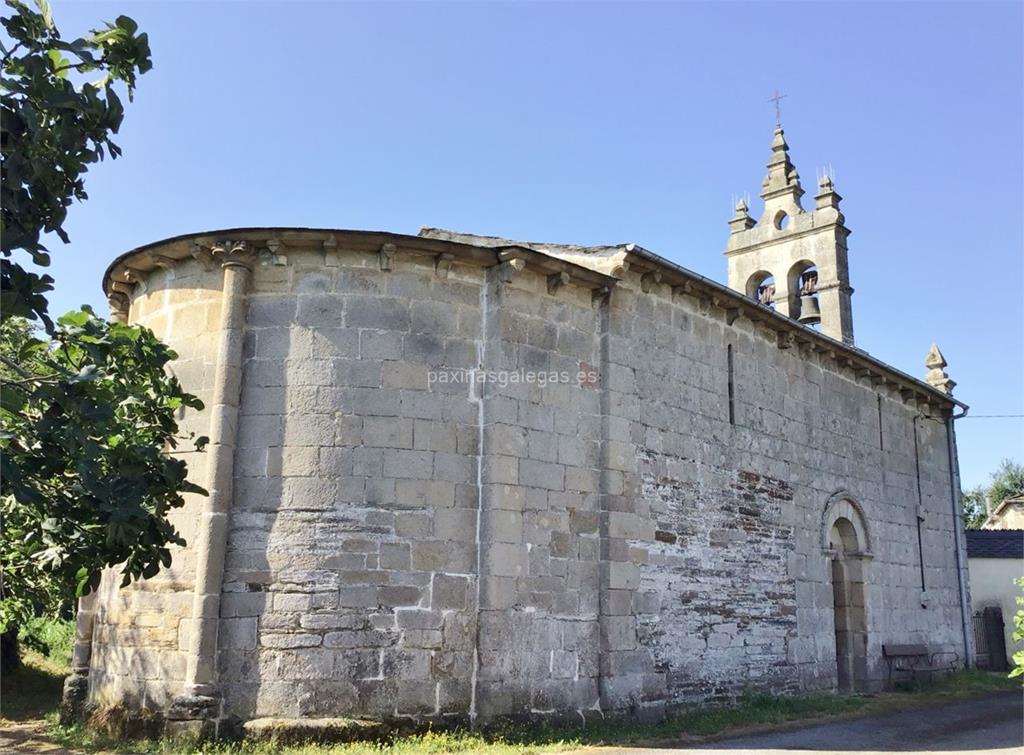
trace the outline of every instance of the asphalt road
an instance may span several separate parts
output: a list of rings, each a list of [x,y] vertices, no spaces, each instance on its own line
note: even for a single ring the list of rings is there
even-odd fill
[[[638,748],[603,749],[602,755],[652,753],[685,753],[689,755],[723,755],[795,755],[799,753],[846,753],[861,755],[888,753],[942,753],[947,755],[977,753],[1000,754],[1005,753],[1024,754],[1024,699],[1020,693],[1006,693],[987,697],[946,704],[928,709],[908,711],[810,726],[792,730],[731,738],[696,746],[682,745],[668,749]]]

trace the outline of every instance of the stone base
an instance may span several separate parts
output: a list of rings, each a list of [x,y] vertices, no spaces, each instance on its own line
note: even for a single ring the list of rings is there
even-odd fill
[[[383,740],[394,731],[394,727],[376,721],[340,718],[302,719],[284,718],[260,718],[247,721],[242,725],[243,736],[247,739],[272,742],[276,744],[289,744],[310,741],[330,743],[337,743],[369,740],[374,741]]]
[[[220,700],[216,697],[200,695],[182,695],[175,699],[167,711],[164,731],[167,736],[200,739],[216,738],[218,732],[217,720],[220,710]]]
[[[87,675],[73,673],[65,679],[59,710],[60,723],[65,726],[83,720],[87,703],[89,682]]]

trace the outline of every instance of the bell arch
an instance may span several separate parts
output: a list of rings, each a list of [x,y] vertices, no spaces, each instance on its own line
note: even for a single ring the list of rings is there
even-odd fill
[[[818,270],[816,264],[811,260],[806,258],[794,263],[789,269],[786,276],[786,288],[789,298],[790,316],[806,324],[817,324],[821,322],[820,307],[818,300]]]
[[[766,306],[774,308],[776,295],[777,286],[775,278],[771,272],[764,270],[759,270],[751,275],[747,281],[745,294],[750,298],[753,299]]]

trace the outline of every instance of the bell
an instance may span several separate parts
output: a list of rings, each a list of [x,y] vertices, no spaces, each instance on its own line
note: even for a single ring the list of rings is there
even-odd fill
[[[821,322],[821,314],[819,304],[817,297],[811,294],[806,294],[800,297],[800,311],[798,321],[804,324],[815,324]]]

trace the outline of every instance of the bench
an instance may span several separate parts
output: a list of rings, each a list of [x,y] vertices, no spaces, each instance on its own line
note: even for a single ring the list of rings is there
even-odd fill
[[[883,644],[883,653],[888,669],[888,683],[892,685],[894,674],[906,674],[914,682],[925,676],[929,681],[935,673],[943,673],[955,670],[959,661],[959,655],[955,652],[940,652],[930,653],[926,645],[922,644]]]

